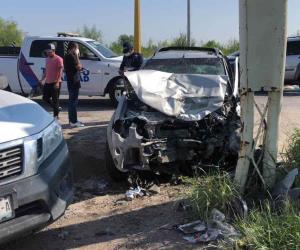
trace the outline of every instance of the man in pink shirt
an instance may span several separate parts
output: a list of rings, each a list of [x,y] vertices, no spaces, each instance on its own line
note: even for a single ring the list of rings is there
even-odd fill
[[[45,50],[47,55],[46,62],[46,69],[43,78],[40,82],[44,85],[43,92],[43,100],[49,104],[53,107],[54,117],[58,119],[59,111],[59,93],[62,75],[63,67],[64,67],[63,63],[63,59],[59,56],[55,54],[55,45],[53,44],[48,44],[46,50]]]

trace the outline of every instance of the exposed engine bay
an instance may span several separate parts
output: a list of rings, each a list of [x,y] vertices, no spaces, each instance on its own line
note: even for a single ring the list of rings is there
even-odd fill
[[[120,98],[118,107],[109,125],[108,132],[108,139],[109,149],[116,168],[120,171],[124,172],[132,170],[148,170],[158,173],[164,172],[181,171],[185,173],[190,173],[196,168],[203,168],[218,167],[227,169],[236,166],[240,144],[240,130],[239,103],[232,93],[227,77],[213,76],[207,76],[166,74],[162,72],[142,72],[127,74],[126,91],[127,95]]]

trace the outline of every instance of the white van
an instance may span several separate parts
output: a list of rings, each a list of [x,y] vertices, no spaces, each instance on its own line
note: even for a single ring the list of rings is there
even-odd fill
[[[61,127],[52,116],[49,115],[44,109],[34,102],[21,96],[5,91],[1,90],[7,87],[7,82],[4,76],[0,75],[0,192],[0,244],[21,236],[29,234],[53,222],[63,215],[73,196],[73,190],[72,169],[67,146],[63,136]]]
[[[120,93],[117,86],[120,78],[118,71],[123,57],[118,56],[100,43],[91,39],[80,37],[69,36],[66,34],[59,34],[59,37],[26,37],[21,48],[9,47],[0,47],[0,74],[3,74],[7,79],[9,84],[9,88],[12,92],[24,95],[29,95],[38,84],[39,79],[41,79],[45,68],[45,49],[48,43],[53,43],[56,47],[56,52],[59,56],[64,57],[69,42],[75,42],[79,44],[80,54],[80,60],[84,68],[81,74],[81,83],[82,87],[80,91],[81,95],[96,96],[104,96],[108,93],[113,102]],[[67,94],[66,76],[64,74],[61,94]]]

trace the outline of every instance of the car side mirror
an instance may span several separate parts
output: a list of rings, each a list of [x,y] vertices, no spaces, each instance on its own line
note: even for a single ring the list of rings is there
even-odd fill
[[[1,74],[0,75],[0,89],[3,90],[7,88],[9,86],[8,83],[7,77]]]

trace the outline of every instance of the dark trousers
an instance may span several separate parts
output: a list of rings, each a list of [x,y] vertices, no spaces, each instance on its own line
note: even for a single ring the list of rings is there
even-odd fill
[[[79,88],[68,88],[69,94],[68,110],[69,122],[72,123],[76,123],[78,121],[77,118],[77,108],[78,104]]]
[[[57,117],[59,113],[59,92],[60,92],[59,88],[57,88],[55,87],[55,83],[46,83],[43,88],[43,100],[47,103],[53,108],[54,116],[55,117]]]

